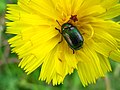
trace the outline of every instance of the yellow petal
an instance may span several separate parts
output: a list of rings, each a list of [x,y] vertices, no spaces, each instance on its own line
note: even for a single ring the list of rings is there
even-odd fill
[[[111,19],[116,17],[120,15],[120,4],[116,4],[118,5],[113,6],[109,9],[103,14],[102,14],[99,16],[98,17],[105,19]]]
[[[55,70],[60,70],[62,68],[62,64],[59,64],[63,62],[59,61],[59,58],[58,60],[56,53],[57,55],[56,49],[57,51],[57,47],[55,47],[45,58],[45,60],[42,66],[40,75],[39,79],[44,80],[46,80],[47,83],[50,83],[53,79],[53,84],[56,85],[58,83],[59,84],[63,82],[64,77],[63,73],[56,73],[58,72]],[[59,65],[59,66],[55,66],[58,65]],[[61,68],[58,67],[60,66]]]
[[[119,0],[102,0],[102,2],[100,3],[104,8],[108,9],[119,3]]]
[[[95,51],[89,48],[91,47],[88,47],[92,45],[87,46],[89,45],[85,46],[87,47],[84,47],[83,52],[87,55],[81,59],[85,60],[83,59],[88,59],[88,62],[79,62],[78,65],[78,73],[80,77],[82,84],[85,86],[91,83],[95,83],[97,78],[100,77],[104,76],[104,74],[100,65],[100,61]]]
[[[109,58],[110,58],[115,61],[120,62],[120,50],[114,50],[109,53]]]
[[[97,5],[93,5],[95,6],[92,6],[88,8],[87,8],[80,12],[81,11],[78,12],[79,18],[82,17],[88,16],[93,15],[91,16],[96,16],[105,12],[106,11],[105,8],[101,7],[103,6]]]

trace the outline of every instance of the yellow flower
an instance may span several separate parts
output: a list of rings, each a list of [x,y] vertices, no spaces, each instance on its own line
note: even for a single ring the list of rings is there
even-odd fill
[[[66,75],[71,74],[76,69],[82,82],[83,86],[85,86],[91,83],[95,83],[98,78],[104,76],[106,72],[111,71],[111,67],[109,61],[109,59],[120,62],[120,26],[119,22],[112,21],[112,19],[120,15],[120,4],[118,4],[119,0],[18,0],[18,4],[8,4],[6,18],[12,21],[7,23],[7,33],[16,35],[8,41],[12,48],[12,52],[17,53],[17,54],[21,60],[19,66],[24,69],[27,74],[29,74],[39,67],[41,66],[41,69],[39,79],[44,80],[48,83],[52,82],[54,86],[55,85],[62,83]],[[56,28],[61,30],[61,25],[69,22],[78,29],[84,39],[82,48],[78,50],[74,50],[74,54],[72,49],[71,49],[66,41]],[[63,41],[60,39],[63,38]]]

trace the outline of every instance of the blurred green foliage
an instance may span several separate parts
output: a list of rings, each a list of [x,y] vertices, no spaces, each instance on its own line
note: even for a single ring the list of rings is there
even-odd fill
[[[64,81],[64,84],[63,84],[56,86],[49,85],[42,81],[40,81],[38,80],[40,69],[39,67],[35,72],[27,76],[25,72],[20,68],[19,69],[18,64],[19,60],[17,60],[17,56],[15,54],[11,54],[10,51],[9,44],[8,46],[7,39],[12,36],[8,35],[5,34],[4,14],[5,16],[6,4],[9,3],[15,3],[18,1],[16,0],[0,0],[0,90],[120,90],[120,84],[119,86],[120,80],[120,65],[115,63],[116,62],[111,62],[112,66],[113,72],[108,73],[105,78],[100,78],[97,82],[96,84],[92,84],[86,87],[83,87],[78,76],[77,72],[75,70],[73,74],[67,76]],[[120,17],[118,17],[113,20],[117,21],[120,20]]]
[[[6,3],[6,0],[0,0],[0,14],[1,14],[5,11],[6,5],[7,1]]]

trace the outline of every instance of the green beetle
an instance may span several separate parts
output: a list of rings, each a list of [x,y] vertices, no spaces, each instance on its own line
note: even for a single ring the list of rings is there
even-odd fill
[[[61,27],[61,33],[59,29],[55,28],[57,30],[60,32],[68,44],[69,46],[73,51],[74,54],[74,50],[80,50],[78,49],[82,48],[84,40],[81,34],[77,28],[78,27],[76,27],[69,23],[64,23]],[[58,21],[57,21],[59,25],[60,25]]]

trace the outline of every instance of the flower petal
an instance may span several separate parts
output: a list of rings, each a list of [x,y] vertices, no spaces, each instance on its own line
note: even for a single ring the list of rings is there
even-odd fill
[[[79,10],[77,14],[79,15],[79,19],[81,17],[91,16],[89,15],[94,16],[96,16],[105,12],[106,10],[106,9],[99,5],[96,5],[92,6],[88,8],[87,8],[80,12]]]
[[[23,50],[25,52],[20,53],[22,52],[20,50],[16,50],[19,51],[21,52],[18,52],[19,53],[19,57],[23,58],[20,64],[18,65],[22,67],[20,68],[25,68],[23,69],[27,71],[25,72],[29,72],[27,73],[29,74],[37,68],[42,64],[46,55],[55,47],[58,42],[57,38],[55,38],[51,39],[51,40],[46,42],[46,43],[43,44],[38,47],[35,48],[34,46],[34,49],[30,50],[27,54],[26,49],[28,49],[24,47],[26,46],[24,46],[21,48],[19,49],[25,48],[24,49],[26,50]],[[50,43],[51,42],[53,43]],[[44,47],[45,46],[47,47]],[[42,52],[39,52],[40,51]]]
[[[95,83],[96,81],[95,80],[99,77],[105,76],[104,75],[104,74],[101,67],[99,58],[98,57],[96,53],[93,49],[90,49],[91,44],[90,46],[90,44],[86,46],[84,46],[83,52],[85,53],[86,57],[83,58],[81,57],[83,60],[86,59],[88,59],[88,62],[79,62],[78,65],[78,73],[81,79],[82,84],[85,86],[91,83]]]
[[[42,66],[40,75],[39,79],[44,80],[46,80],[47,83],[50,83],[53,79],[53,85],[57,85],[58,82],[58,84],[62,83],[65,76],[64,71],[64,67],[63,69],[64,65],[63,62],[60,61],[57,56],[58,53],[59,52],[56,52],[58,47],[55,47],[45,58],[44,62]]]
[[[109,58],[110,58],[115,61],[120,62],[120,50],[114,50],[109,53]]]
[[[119,3],[119,0],[102,0],[102,2],[100,3],[104,8],[108,9]]]
[[[47,2],[42,0],[38,1],[40,0],[19,0],[18,4],[22,9],[26,11],[30,11],[30,13],[39,15],[43,17],[44,18],[48,18],[54,20],[55,20],[59,19],[57,13],[56,14],[54,6],[50,5],[51,3],[52,5],[51,1],[46,1],[48,2],[50,3],[45,3]]]
[[[107,32],[114,37],[118,39],[120,39],[120,35],[119,37],[120,33],[120,24],[117,23],[111,20],[106,21],[99,19],[94,19],[90,22],[92,27],[100,31],[103,30],[101,31],[106,31]],[[109,27],[108,28],[108,26],[109,26]]]
[[[109,9],[103,14],[102,14],[99,16],[98,17],[105,19],[111,19],[116,17],[120,15],[120,4],[116,4],[118,5],[113,6]]]
[[[100,54],[97,54],[100,60],[100,63],[102,70],[104,73],[112,71],[110,63],[108,58],[107,58]]]
[[[77,68],[77,61],[75,57],[75,54],[73,54],[73,50],[66,44],[63,44],[67,46],[65,47],[64,48],[64,54],[66,62],[67,65],[71,68]],[[75,51],[75,53],[76,53],[76,52]]]

